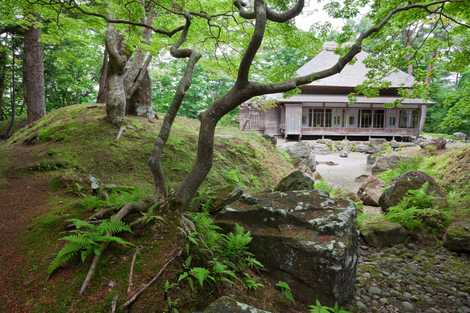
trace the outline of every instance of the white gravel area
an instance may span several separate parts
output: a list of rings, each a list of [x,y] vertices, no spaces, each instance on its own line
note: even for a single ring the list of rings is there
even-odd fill
[[[370,175],[371,173],[370,169],[367,165],[367,154],[355,152],[349,152],[347,158],[338,157],[340,153],[320,154],[316,154],[316,161],[320,164],[317,164],[317,170],[325,181],[346,191],[356,193],[361,183],[355,181],[355,178],[361,175]],[[325,163],[331,161],[338,165],[329,165]]]

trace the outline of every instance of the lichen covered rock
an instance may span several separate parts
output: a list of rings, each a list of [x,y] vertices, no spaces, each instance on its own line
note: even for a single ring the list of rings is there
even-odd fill
[[[319,299],[322,303],[330,305],[336,303],[344,305],[350,302],[353,296],[356,271],[358,238],[355,223],[356,209],[348,200],[334,200],[318,190],[305,191],[297,191],[266,193],[258,195],[256,204],[249,204],[242,199],[230,205],[216,217],[217,224],[228,231],[237,223],[243,226],[251,232],[253,239],[251,246],[251,250],[264,265],[273,281],[287,281],[299,301],[306,303],[311,303],[313,299]]]
[[[258,309],[250,305],[243,303],[239,302],[232,298],[227,296],[223,296],[218,299],[208,306],[202,313],[270,313],[270,312]]]
[[[367,244],[378,248],[389,247],[398,244],[406,242],[408,238],[408,233],[400,224],[388,221],[383,217],[381,218],[374,218],[361,224],[359,227],[361,235],[364,239]]]
[[[375,206],[379,206],[379,200],[383,192],[384,184],[381,180],[374,176],[368,176],[359,188],[357,194],[360,200],[366,205]]]
[[[275,189],[277,191],[283,191],[281,192],[300,190],[309,190],[313,189],[314,181],[311,177],[300,171],[296,170],[281,180]]]
[[[393,154],[391,155],[379,157],[376,158],[371,169],[372,170],[372,174],[376,174],[387,170],[398,165],[402,160],[402,157]]]
[[[407,194],[409,190],[416,190],[426,183],[429,183],[428,193],[436,197],[436,204],[443,207],[446,203],[446,192],[437,183],[434,178],[420,171],[411,171],[401,175],[395,179],[389,187],[385,189],[379,200],[379,203],[383,210],[387,210],[391,207],[397,205]]]
[[[457,221],[450,225],[447,230],[444,241],[444,246],[451,251],[462,252],[470,253],[470,221],[464,221]]]

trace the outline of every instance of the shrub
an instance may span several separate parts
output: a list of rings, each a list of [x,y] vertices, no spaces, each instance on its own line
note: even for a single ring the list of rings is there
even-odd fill
[[[222,283],[234,284],[238,282],[242,283],[247,289],[255,289],[263,286],[248,272],[262,268],[263,266],[254,256],[249,250],[249,245],[252,240],[252,235],[240,225],[236,224],[234,230],[228,234],[223,234],[221,230],[207,213],[196,213],[192,215],[191,219],[194,224],[194,229],[187,234],[187,244],[185,248],[187,257],[184,266],[184,270],[178,278],[178,282],[187,281],[191,288],[194,288],[194,279],[198,283],[197,285],[201,288],[208,285],[216,285]]]

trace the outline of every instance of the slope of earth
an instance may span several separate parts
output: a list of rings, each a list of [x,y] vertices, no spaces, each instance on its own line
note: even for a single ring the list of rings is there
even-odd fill
[[[118,130],[105,121],[104,107],[99,105],[76,105],[54,111],[31,126],[20,130],[6,143],[0,143],[0,277],[0,312],[109,312],[112,298],[118,294],[122,303],[127,296],[129,267],[135,249],[115,247],[104,255],[97,273],[84,297],[79,297],[78,291],[90,264],[71,263],[48,280],[46,269],[60,246],[69,218],[85,218],[93,214],[93,206],[89,205],[90,196],[86,194],[90,175],[99,179],[102,184],[114,184],[120,186],[132,186],[134,191],[128,198],[151,194],[153,190],[152,178],[147,166],[147,160],[152,149],[161,121],[151,122],[141,118],[130,118],[122,135],[117,141]],[[217,131],[214,166],[206,182],[196,198],[195,205],[208,205],[218,189],[237,185],[251,192],[272,188],[278,180],[292,170],[292,165],[267,141],[255,133],[242,133],[233,127],[219,127]],[[126,238],[141,248],[135,267],[134,289],[150,279],[167,260],[168,253],[180,244],[178,226],[170,212],[164,215],[164,221],[135,231]],[[195,154],[199,121],[178,117],[164,154],[163,164],[170,188],[174,188],[182,177],[190,170]],[[177,269],[170,267],[163,277],[136,304],[134,312],[159,312],[164,305],[163,282],[177,273]],[[196,307],[207,301],[207,297],[187,300]],[[252,298],[272,297],[253,293]]]

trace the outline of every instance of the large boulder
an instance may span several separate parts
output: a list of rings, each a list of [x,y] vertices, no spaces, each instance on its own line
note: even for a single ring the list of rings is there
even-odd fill
[[[314,180],[309,176],[302,171],[296,170],[285,177],[281,180],[275,189],[277,191],[288,192],[286,191],[305,190],[309,190],[313,189],[314,184]]]
[[[384,184],[381,180],[374,176],[368,176],[366,180],[362,184],[359,188],[357,194],[360,200],[366,205],[375,206],[379,206],[379,200],[383,192]]]
[[[243,303],[239,302],[232,298],[227,296],[222,296],[208,306],[202,313],[270,313],[270,312],[256,308],[250,305]]]
[[[431,176],[419,171],[410,171],[396,178],[389,187],[384,190],[379,200],[379,204],[385,212],[390,207],[397,205],[407,194],[409,190],[419,189],[423,184],[427,183],[429,184],[428,193],[436,197],[436,204],[443,207],[446,203],[446,193]]]
[[[359,226],[360,232],[366,243],[377,248],[381,248],[388,247],[398,244],[406,242],[408,238],[408,233],[400,224],[388,221],[379,214],[377,218],[372,217],[370,221],[366,221]]]
[[[402,161],[402,157],[401,157],[397,155],[393,154],[387,156],[377,157],[371,169],[372,170],[372,174],[376,174],[387,170],[396,166]]]
[[[297,143],[289,144],[282,148],[287,152],[297,166],[298,167],[305,171],[314,172],[316,169],[316,160],[314,152],[311,146],[304,142],[295,142]]]
[[[358,238],[355,224],[356,208],[347,200],[333,200],[326,194],[317,190],[310,191],[297,191],[266,193],[258,195],[256,204],[250,204],[241,200],[232,204],[215,217],[217,224],[227,231],[231,230],[237,222],[250,231],[253,237],[251,245],[251,250],[264,265],[271,279],[275,282],[281,280],[287,282],[292,289],[297,299],[305,303],[311,303],[313,299],[318,299],[323,303],[329,305],[336,303],[343,305],[348,303],[353,299],[356,271]]]
[[[425,139],[419,142],[418,141],[418,145],[423,149],[430,150],[444,150],[446,147],[447,142],[446,139],[442,138],[437,138],[433,139]]]
[[[457,140],[460,140],[465,141],[467,137],[467,135],[465,133],[461,132],[457,132],[452,134],[454,135],[452,136],[456,137]]]
[[[370,146],[365,144],[361,144],[363,143],[356,145],[355,149],[357,153],[358,152],[362,153],[366,153],[370,150]]]
[[[451,224],[448,228],[445,235],[444,242],[444,246],[451,251],[462,252],[470,253],[470,221],[466,220],[461,221],[457,221]]]

